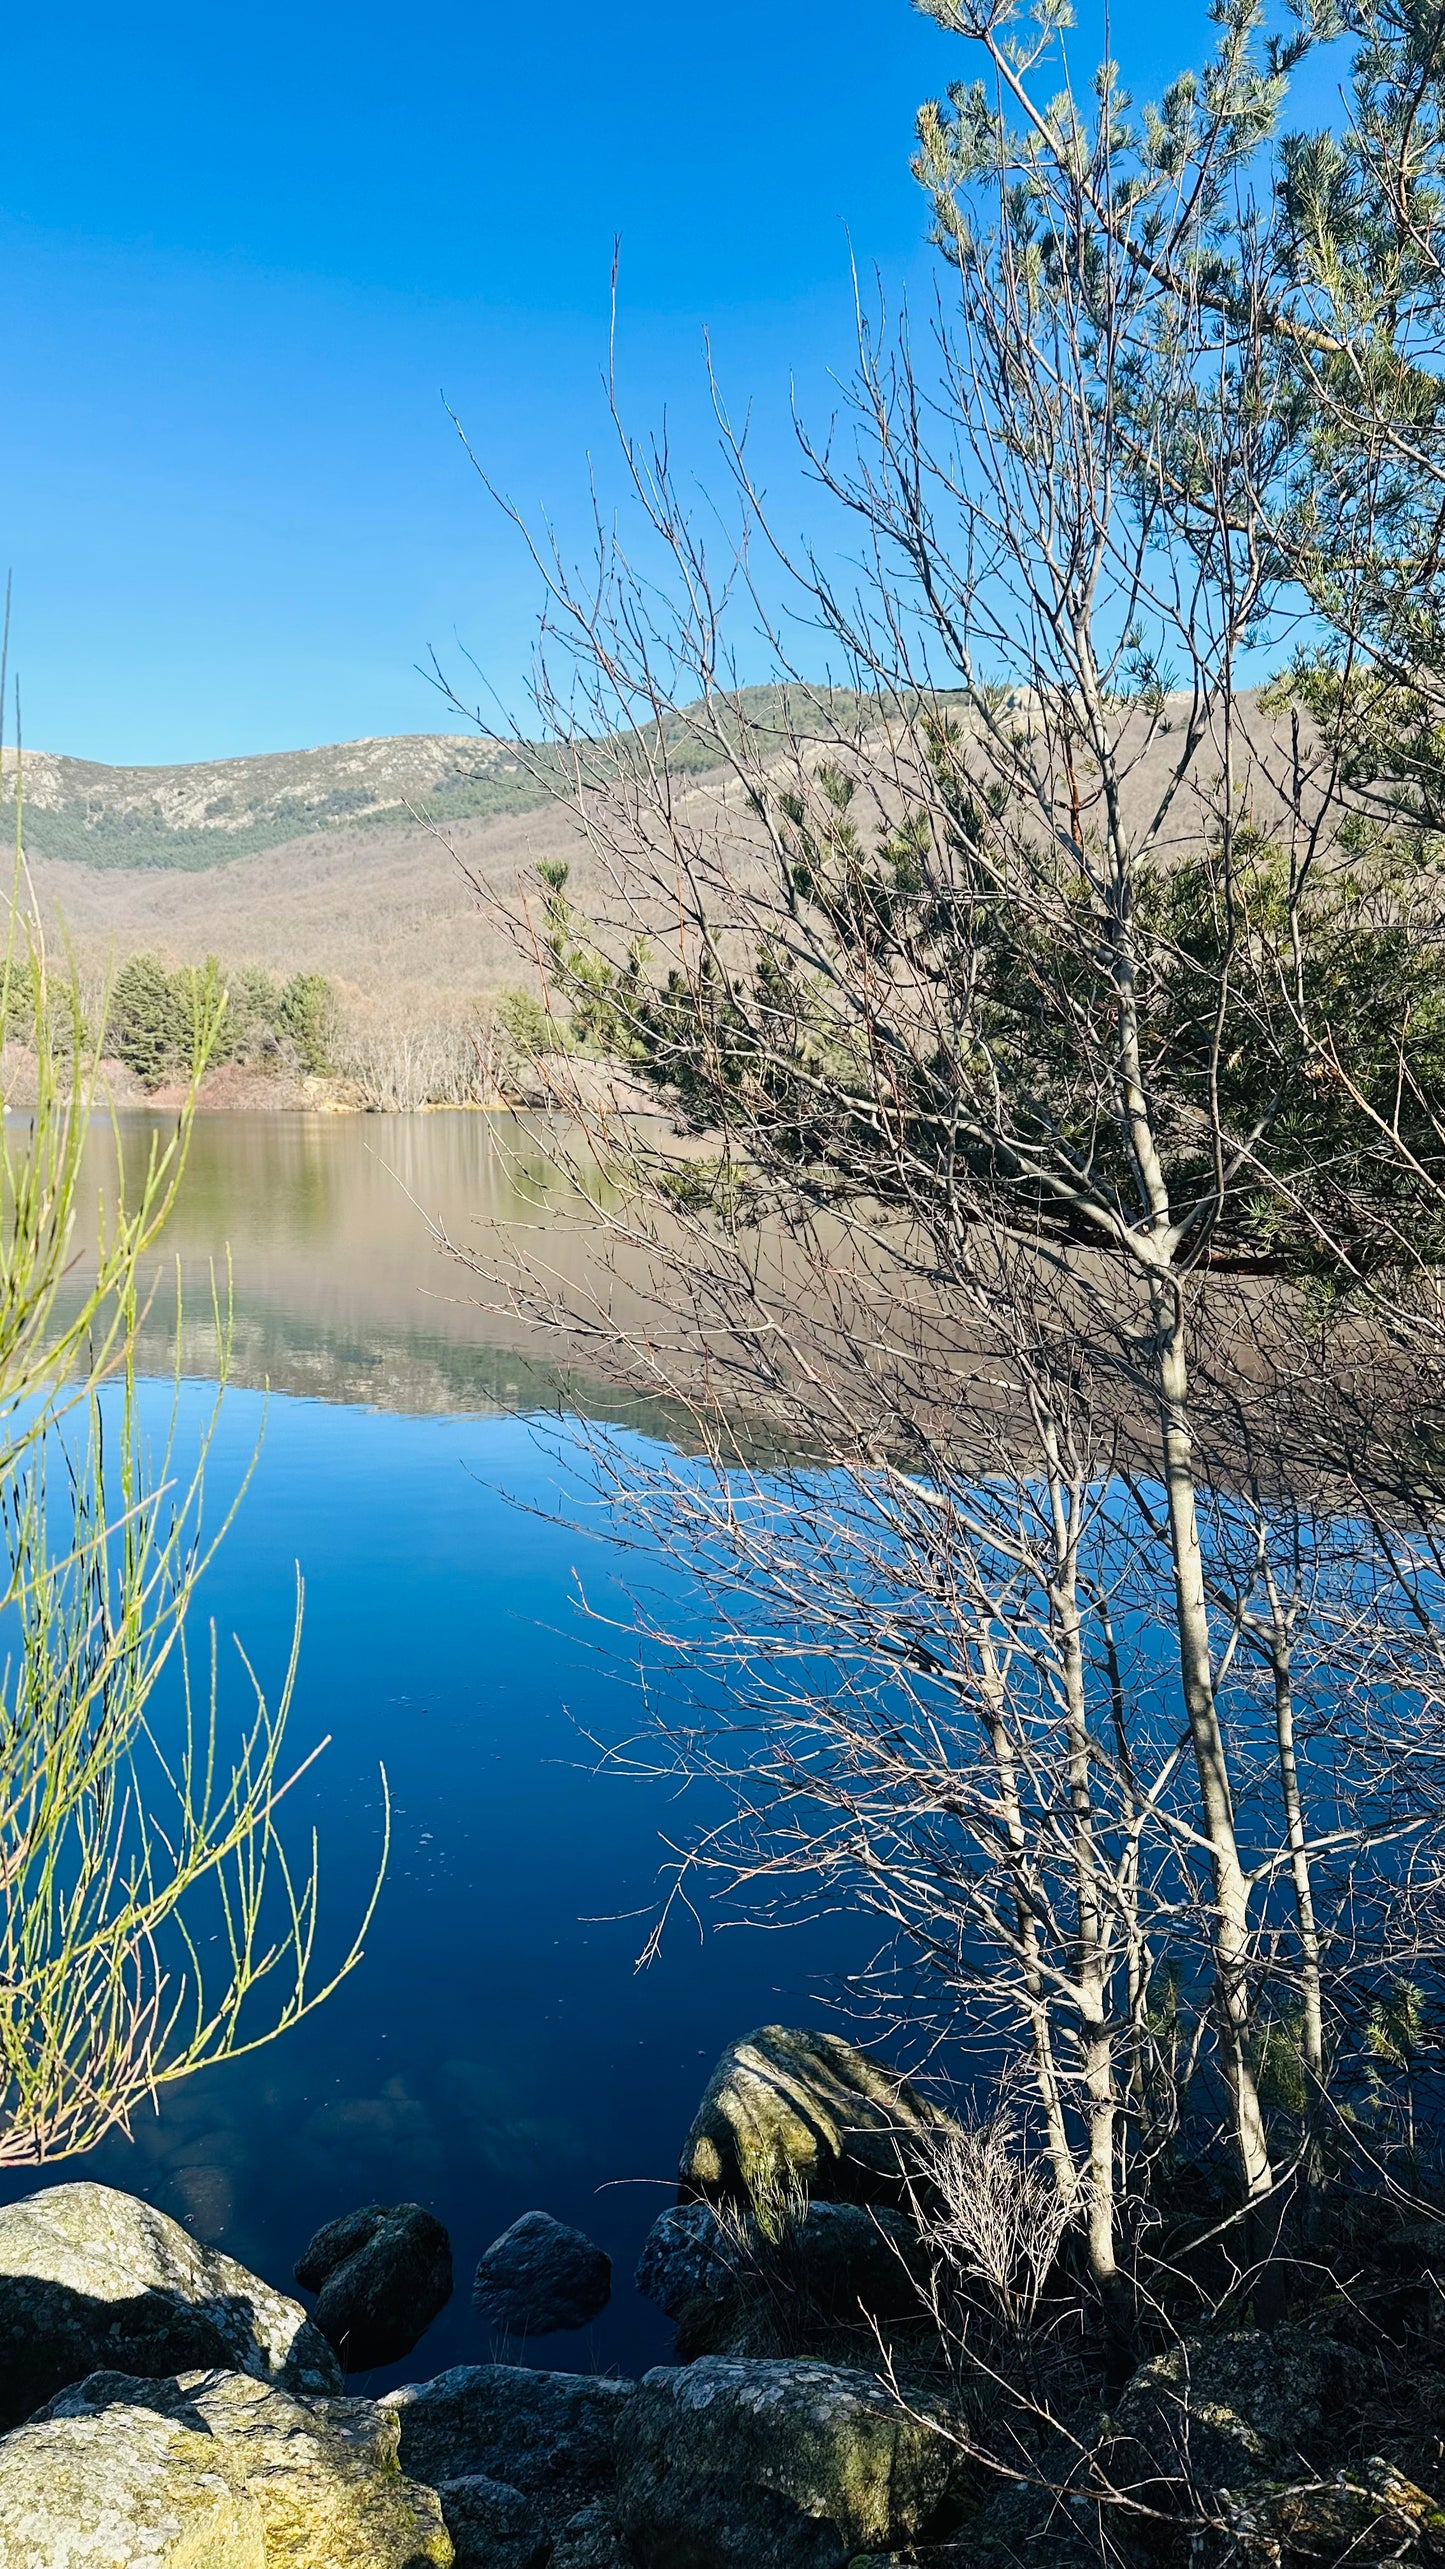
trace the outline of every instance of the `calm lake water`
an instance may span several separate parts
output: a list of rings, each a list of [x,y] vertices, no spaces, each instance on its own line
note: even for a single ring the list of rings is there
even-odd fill
[[[181,1459],[211,1414],[216,1344],[203,1319],[210,1268],[230,1257],[235,1315],[232,1362],[210,1486],[214,1517],[260,1448],[252,1481],[200,1601],[275,1690],[286,1667],[298,1561],[307,1583],[304,1637],[290,1747],[332,1742],[298,1796],[292,1827],[320,1826],[323,1932],[343,1946],[364,1901],[379,1849],[382,1762],[393,1792],[392,1863],[362,1964],[320,2013],[272,2047],[166,2093],[155,2117],[53,2176],[94,2175],[141,2193],[279,2284],[320,2222],[369,2200],[418,2199],[450,2228],[459,2278],[455,2300],[404,2366],[368,2377],[371,2388],[503,2351],[540,2363],[633,2370],[666,2357],[670,2332],[631,2286],[640,2240],[670,2193],[679,2147],[711,2064],[727,2040],[760,2021],[828,2021],[840,1974],[865,1953],[863,1931],[837,1922],[770,1935],[719,1920],[671,1931],[657,1963],[636,1970],[668,1850],[692,1819],[667,1786],[600,1770],[591,1738],[625,1739],[643,1719],[624,1640],[601,1646],[574,1603],[578,1571],[594,1604],[626,1621],[630,1580],[660,1575],[612,1542],[567,1479],[567,1431],[545,1363],[469,1300],[467,1278],[434,1249],[426,1213],[458,1236],[488,1215],[546,1220],[540,1157],[518,1196],[515,1163],[481,1115],[405,1118],[215,1117],[198,1125],[182,1200],[165,1243],[184,1276]],[[590,2331],[500,2350],[471,2310],[470,2272],[487,2241],[533,2205],[580,2224],[613,2256],[614,2302]],[[162,1293],[146,1328],[144,1370],[164,1378],[174,1364],[174,1303]],[[143,1389],[147,1418],[160,1435],[172,1395],[163,1378]],[[230,1705],[244,1711],[242,1672],[233,1664]],[[137,1121],[126,1149],[143,1152],[149,1128]]]

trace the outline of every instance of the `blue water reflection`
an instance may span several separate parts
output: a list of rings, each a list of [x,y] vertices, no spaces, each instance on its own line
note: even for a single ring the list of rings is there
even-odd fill
[[[368,1891],[379,1847],[382,1762],[394,1797],[392,1864],[362,1965],[317,2016],[272,2047],[166,2092],[156,2117],[51,2175],[92,2174],[142,2193],[278,2284],[318,2224],[366,2200],[418,2199],[448,2223],[457,2257],[459,2293],[412,2358],[368,2387],[505,2351],[522,2360],[635,2369],[666,2354],[667,2330],[630,2284],[640,2238],[668,2195],[678,2149],[710,2064],[727,2039],[761,2020],[816,2020],[867,1937],[835,1920],[781,1934],[676,1930],[645,1974],[634,1969],[668,1839],[687,1827],[668,1786],[600,1770],[587,1734],[620,1739],[642,1719],[621,1643],[611,1659],[572,1602],[575,1568],[596,1604],[624,1619],[638,1560],[587,1534],[554,1445],[518,1417],[424,1417],[233,1389],[225,1398],[207,1505],[216,1517],[262,1439],[254,1478],[202,1592],[201,1609],[242,1639],[264,1685],[277,1689],[287,1661],[297,1561],[306,1579],[305,1636],[290,1744],[300,1753],[329,1731],[333,1744],[297,1794],[291,1834],[320,1826],[323,1932],[343,1946]],[[580,2224],[610,2250],[616,2271],[613,2305],[587,2333],[497,2349],[469,2308],[469,2273],[485,2243],[533,2204]],[[179,1463],[198,1437],[213,1395],[193,1384],[182,1391]],[[142,1416],[160,1438],[172,1393],[158,1382],[141,1386]],[[232,1657],[230,1706],[244,1711],[244,1675]],[[9,2195],[36,2182],[12,2172]]]

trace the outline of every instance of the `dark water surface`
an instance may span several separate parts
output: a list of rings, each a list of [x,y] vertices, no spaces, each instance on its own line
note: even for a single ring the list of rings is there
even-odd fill
[[[323,1939],[344,1946],[377,1862],[383,1762],[393,1794],[392,1863],[362,1964],[316,2017],[262,2052],[164,2093],[158,2114],[53,2176],[95,2175],[142,2193],[279,2284],[316,2225],[365,2201],[420,2200],[447,2222],[457,2258],[458,2294],[411,2359],[372,2387],[487,2356],[632,2370],[666,2356],[669,2332],[630,2283],[640,2239],[669,2194],[679,2146],[711,2063],[729,2038],[762,2021],[821,2021],[863,1934],[838,1922],[776,1933],[679,1923],[645,1973],[635,1969],[669,1850],[693,1819],[664,1783],[601,1770],[587,1734],[624,1739],[643,1719],[624,1637],[602,1643],[573,1603],[579,1570],[593,1603],[626,1622],[630,1583],[663,1573],[613,1544],[567,1478],[567,1427],[530,1416],[550,1394],[546,1370],[477,1309],[436,1255],[419,1205],[456,1227],[516,1205],[516,1170],[482,1118],[214,1118],[200,1127],[167,1250],[183,1260],[186,1309],[199,1316],[207,1264],[231,1253],[237,1325],[211,1480],[213,1517],[261,1444],[253,1479],[201,1596],[223,1637],[235,1632],[273,1693],[284,1674],[299,1561],[307,1592],[292,1749],[332,1742],[296,1799],[293,1835],[320,1826]],[[580,2224],[614,2257],[613,2305],[588,2332],[500,2349],[470,2310],[469,2274],[486,2242],[533,2205]],[[180,1461],[210,1416],[212,1394],[200,1379],[181,1393]],[[173,1364],[174,1320],[158,1300],[146,1337],[147,1370]],[[142,1388],[148,1423],[161,1435],[172,1393],[161,1379]],[[205,1375],[208,1341],[197,1316],[187,1326],[187,1369]],[[238,1720],[246,1703],[233,1653],[226,1701]]]

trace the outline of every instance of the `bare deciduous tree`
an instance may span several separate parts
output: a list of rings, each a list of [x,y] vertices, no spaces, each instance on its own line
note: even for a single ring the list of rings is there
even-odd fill
[[[1360,1438],[1332,1453],[1350,1363],[1369,1345],[1382,1398],[1400,1364],[1434,1365],[1430,1297],[1445,1169],[1440,866],[1418,840],[1366,824],[1339,704],[1259,697],[1245,676],[1318,630],[1301,490],[1320,463],[1309,383],[1341,345],[1283,286],[1270,141],[1297,44],[1264,48],[1252,6],[1224,8],[1213,62],[1137,118],[1107,66],[1091,99],[1037,100],[1058,22],[940,0],[930,14],[983,49],[988,79],[921,113],[919,159],[947,277],[925,338],[863,314],[851,407],[805,454],[863,549],[852,581],[811,555],[788,560],[803,627],[827,637],[843,686],[806,683],[776,629],[777,688],[742,692],[728,642],[759,546],[788,558],[720,403],[740,539],[717,562],[665,449],[618,430],[639,545],[601,523],[592,564],[536,548],[549,593],[538,694],[547,731],[571,746],[577,817],[610,892],[586,920],[551,867],[524,922],[568,1038],[619,1065],[614,1098],[553,1056],[559,1136],[600,1249],[591,1303],[531,1268],[505,1288],[536,1323],[566,1329],[692,1423],[702,1466],[598,1443],[603,1482],[657,1541],[700,1567],[722,1609],[714,1661],[744,1718],[673,1733],[679,1764],[731,1785],[739,1821],[700,1852],[758,1883],[812,1878],[884,1917],[956,1998],[990,1992],[1027,2048],[1060,2199],[1085,2204],[1094,2278],[1115,2288],[1123,2203],[1216,2082],[1243,2206],[1263,2207],[1304,2164],[1328,2094],[1358,2077],[1373,1939],[1389,1930],[1401,1968],[1433,1951],[1440,1736],[1430,1487],[1379,1494]]]

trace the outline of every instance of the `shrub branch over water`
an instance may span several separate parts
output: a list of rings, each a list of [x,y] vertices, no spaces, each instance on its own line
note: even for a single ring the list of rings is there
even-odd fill
[[[340,1967],[318,1968],[316,1847],[299,1868],[278,1835],[277,1809],[298,1774],[283,1763],[301,1620],[278,1701],[270,1705],[243,1659],[250,1709],[228,1754],[220,1722],[215,1632],[197,1673],[187,1639],[187,1614],[218,1537],[201,1527],[206,1447],[188,1479],[173,1481],[169,1445],[157,1465],[142,1452],[133,1364],[142,1271],[177,1196],[200,1078],[230,1011],[214,971],[188,977],[174,1039],[189,1091],[175,1123],[154,1132],[138,1185],[126,1192],[117,1130],[115,1176],[98,1214],[95,1255],[77,1284],[74,1226],[87,1137],[99,1111],[104,1020],[87,1030],[76,979],[53,971],[27,901],[21,846],[23,795],[15,778],[16,860],[0,984],[0,1046],[12,1029],[33,1052],[35,1105],[0,1125],[0,1542],[9,1654],[0,1683],[0,2164],[34,2164],[90,2148],[173,2080],[267,2040],[311,2010],[358,1958],[376,1894]]]

